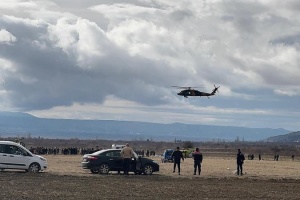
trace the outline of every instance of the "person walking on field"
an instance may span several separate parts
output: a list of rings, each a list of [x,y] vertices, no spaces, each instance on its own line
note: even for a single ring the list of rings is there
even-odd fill
[[[238,149],[237,158],[236,156],[237,160],[237,175],[243,175],[243,164],[245,159],[244,154],[240,151],[242,150]]]
[[[131,161],[132,156],[133,158],[133,150],[129,145],[127,142],[125,146],[121,151],[121,156],[123,159],[123,165],[124,171],[124,175],[128,175],[130,167]]]
[[[200,175],[201,171],[201,164],[203,159],[203,155],[202,154],[199,150],[199,148],[195,148],[197,149],[193,152],[192,156],[193,154],[194,164],[194,175],[196,175],[196,172],[198,168],[198,175]]]
[[[174,162],[173,173],[175,173],[176,166],[177,164],[178,169],[178,173],[180,176],[180,164],[181,158],[183,162],[184,160],[184,158],[182,152],[181,153],[179,146],[178,148],[177,146],[176,151],[173,152],[171,156],[171,157]]]

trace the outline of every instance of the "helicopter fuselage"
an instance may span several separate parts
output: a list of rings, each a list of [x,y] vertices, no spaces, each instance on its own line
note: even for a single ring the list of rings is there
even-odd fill
[[[197,90],[182,90],[182,91],[178,93],[178,95],[183,96],[186,98],[189,96],[201,96],[199,97],[204,96],[211,96],[215,94],[209,93],[201,92]]]
[[[215,93],[219,90],[217,89],[221,86],[216,87],[214,84],[214,88],[211,93],[202,92],[198,90],[196,90],[190,87],[184,87],[174,86],[172,87],[185,88],[187,89],[181,91],[176,95],[185,96],[183,97],[188,98],[188,96],[199,96],[199,97],[203,96],[207,96],[207,97],[215,95]]]

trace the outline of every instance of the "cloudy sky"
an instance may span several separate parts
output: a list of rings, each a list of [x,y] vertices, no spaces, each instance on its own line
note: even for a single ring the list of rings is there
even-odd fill
[[[0,2],[0,111],[18,111],[30,113],[38,117],[80,119],[104,119],[169,123],[177,122],[193,124],[207,124],[252,127],[283,128],[294,131],[300,131],[300,1],[296,0],[192,0],[69,0],[10,0]],[[186,98],[176,95],[181,89],[171,88],[175,85],[196,87],[203,92],[211,92],[215,85],[221,87],[214,97],[192,97]]]

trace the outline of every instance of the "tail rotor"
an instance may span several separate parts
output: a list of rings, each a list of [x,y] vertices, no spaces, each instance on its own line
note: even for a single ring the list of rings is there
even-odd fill
[[[218,87],[214,85],[215,88],[213,89],[212,94],[213,96],[216,92],[220,92],[218,90],[220,86],[218,86]]]

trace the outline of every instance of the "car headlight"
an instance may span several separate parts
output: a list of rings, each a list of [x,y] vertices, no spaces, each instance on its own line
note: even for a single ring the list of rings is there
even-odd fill
[[[43,161],[47,161],[45,158],[41,157],[39,158]]]

